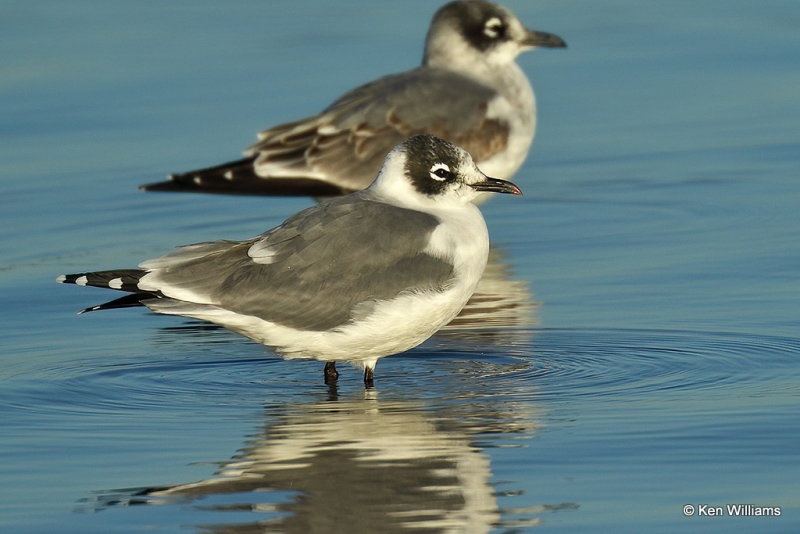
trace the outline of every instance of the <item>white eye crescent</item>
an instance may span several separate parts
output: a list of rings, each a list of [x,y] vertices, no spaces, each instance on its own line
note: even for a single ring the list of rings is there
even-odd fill
[[[485,23],[484,28],[484,34],[488,37],[494,39],[501,35],[503,28],[503,22],[497,17],[492,17]]]
[[[430,170],[430,177],[437,181],[444,181],[452,176],[449,166],[443,163],[437,163],[432,166]]]

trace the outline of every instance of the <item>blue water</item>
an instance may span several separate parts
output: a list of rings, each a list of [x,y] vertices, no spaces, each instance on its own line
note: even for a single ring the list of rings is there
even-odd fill
[[[144,194],[136,187],[174,172],[234,159],[261,128],[316,112],[353,85],[418,64],[429,17],[438,3],[293,2],[11,2],[0,12],[0,352],[0,530],[12,532],[342,532],[441,531],[792,532],[800,530],[800,328],[800,4],[788,1],[632,2],[506,2],[530,27],[559,34],[570,44],[566,51],[536,50],[519,58],[538,92],[539,126],[532,154],[515,178],[526,196],[494,199],[483,207],[493,242],[491,301],[501,310],[492,321],[467,321],[406,354],[380,360],[374,390],[364,392],[358,370],[344,367],[336,390],[323,385],[318,362],[284,361],[243,337],[197,322],[125,309],[76,317],[76,310],[103,301],[107,292],[52,283],[62,272],[131,266],[177,245],[218,238],[241,239],[266,230],[311,200]],[[781,517],[683,516],[683,505],[780,507]]]

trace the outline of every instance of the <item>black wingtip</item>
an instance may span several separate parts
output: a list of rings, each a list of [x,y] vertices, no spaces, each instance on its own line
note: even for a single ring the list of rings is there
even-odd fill
[[[138,189],[149,192],[175,192],[259,196],[294,197],[330,197],[339,196],[353,192],[323,181],[309,178],[262,178],[258,177],[229,180],[216,180],[201,176],[195,176],[198,180],[192,179],[192,172],[185,175],[171,175],[171,180],[141,185]]]
[[[137,188],[143,191],[160,192],[158,191],[172,192],[192,191],[196,190],[186,185],[176,182],[171,179],[173,175],[170,175],[170,180],[161,182],[157,182],[141,185]]]
[[[241,182],[247,183],[257,177],[253,169],[254,158],[251,157],[224,163],[216,166],[168,175],[168,180],[141,185],[139,189],[146,191],[184,192],[212,192],[223,193],[229,190],[239,188]]]
[[[256,174],[254,167],[254,158],[246,158],[211,167],[188,172],[168,175],[169,180],[141,185],[138,189],[149,192],[181,192],[260,196],[294,196],[325,197],[338,196],[352,192],[325,181],[304,176],[280,177],[263,177]]]
[[[132,307],[144,306],[143,300],[156,299],[160,297],[157,294],[143,292],[139,293],[134,293],[97,305],[86,308],[78,312],[78,315],[94,311],[125,308]]]

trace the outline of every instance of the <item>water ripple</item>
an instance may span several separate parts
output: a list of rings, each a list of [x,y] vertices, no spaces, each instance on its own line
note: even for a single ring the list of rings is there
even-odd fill
[[[250,404],[260,399],[251,392],[263,390],[268,382],[270,390],[278,392],[293,383],[290,367],[281,364],[280,359],[264,354],[260,347],[248,347],[237,342],[217,351],[209,352],[209,346],[204,347],[204,352],[193,351],[178,358],[173,354],[149,355],[146,361],[120,362],[99,366],[86,365],[82,368],[62,369],[62,376],[51,376],[41,379],[33,379],[17,384],[13,395],[0,400],[2,404],[28,413],[51,414],[77,414],[101,416],[121,412],[145,410],[179,413],[187,411],[192,412],[205,407],[239,403]],[[233,354],[237,350],[244,349],[245,354]]]
[[[505,396],[512,400],[565,399],[580,397],[626,397],[669,391],[685,392],[735,388],[738,394],[756,394],[769,390],[769,386],[797,368],[800,338],[697,331],[612,329],[543,329],[519,331],[515,335],[483,337],[471,331],[460,339],[450,334],[403,355],[382,360],[376,389],[386,393],[445,399]],[[321,386],[319,361],[284,361],[247,342],[222,343],[210,338],[207,343],[183,345],[162,354],[148,354],[148,358],[60,370],[65,374],[18,383],[13,392],[0,398],[0,404],[28,413],[56,414],[73,413],[101,415],[123,411],[160,410],[177,414],[220,405],[252,405],[264,400],[265,391],[272,398],[287,398],[318,390]],[[344,365],[340,387],[360,389],[360,374]]]
[[[797,365],[800,352],[800,340],[794,338],[727,333],[662,330],[589,329],[540,330],[533,340],[531,365],[515,374],[517,379],[525,379],[536,385],[536,398],[551,397],[630,395],[671,390],[706,390],[718,388],[763,389],[765,383],[782,376],[788,368]]]

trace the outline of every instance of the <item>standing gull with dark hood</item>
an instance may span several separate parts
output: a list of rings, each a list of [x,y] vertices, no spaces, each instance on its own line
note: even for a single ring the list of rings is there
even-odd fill
[[[422,65],[412,70],[384,77],[354,89],[339,98],[320,114],[271,128],[260,133],[258,142],[245,151],[245,158],[213,167],[170,176],[169,181],[141,186],[146,190],[278,195],[333,196],[360,190],[370,184],[389,150],[404,139],[417,134],[431,134],[461,146],[473,156],[482,170],[492,176],[509,179],[524,162],[533,139],[536,125],[536,108],[534,94],[528,79],[514,60],[521,52],[538,47],[566,47],[565,41],[555,35],[526,29],[517,17],[507,8],[489,2],[472,0],[447,3],[434,14],[426,39]]]
[[[143,305],[158,313],[186,316],[213,322],[269,346],[287,358],[313,358],[328,362],[325,367],[326,382],[337,379],[336,360],[362,366],[366,384],[371,384],[377,359],[407,350],[426,340],[459,313],[474,291],[488,260],[489,242],[485,221],[473,201],[483,192],[522,194],[513,183],[484,176],[464,149],[429,135],[412,137],[391,150],[375,180],[367,189],[317,204],[287,219],[283,224],[247,241],[218,241],[185,246],[168,255],[141,263],[138,268],[62,275],[57,281],[122,290],[130,294],[84,311]]]

